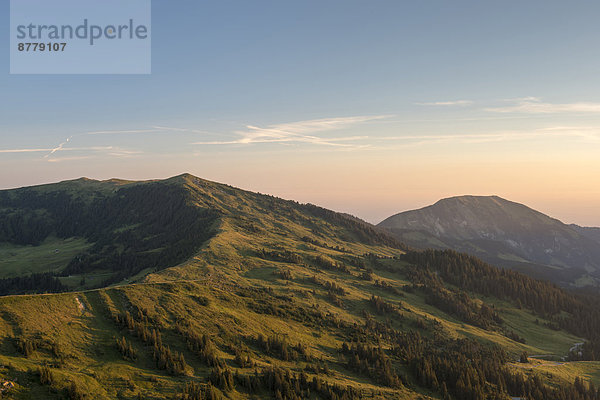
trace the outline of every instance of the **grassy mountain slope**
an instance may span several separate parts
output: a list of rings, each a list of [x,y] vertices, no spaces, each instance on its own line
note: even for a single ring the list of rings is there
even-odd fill
[[[3,223],[0,227],[0,240],[3,250],[11,254],[27,253],[31,260],[25,267],[22,256],[6,260],[4,276],[9,279],[0,280],[0,291],[5,294],[47,288],[54,291],[61,284],[71,288],[101,286],[120,281],[144,271],[167,267],[186,260],[213,234],[218,217],[216,211],[190,204],[184,186],[173,181],[149,182],[129,182],[113,180],[104,182],[82,179],[74,181],[14,190],[0,191],[0,213]],[[38,276],[24,276],[28,272],[39,272]],[[21,275],[18,282],[10,277]]]
[[[47,230],[48,236],[30,244],[7,243],[2,246],[23,246],[12,256],[25,267],[24,254],[42,254],[54,246],[64,245],[64,259],[81,250],[92,263],[78,263],[80,275],[58,277],[62,281],[88,278],[102,267],[115,276],[111,287],[57,294],[0,297],[0,378],[17,384],[9,393],[14,398],[92,398],[96,399],[313,398],[333,399],[500,398],[524,395],[523,390],[549,390],[546,398],[563,399],[556,389],[574,393],[573,375],[599,384],[594,363],[570,362],[539,374],[534,367],[525,380],[522,365],[513,363],[523,351],[561,360],[575,344],[588,339],[586,327],[575,324],[572,316],[584,309],[579,300],[555,287],[518,275],[508,275],[473,259],[450,253],[423,254],[412,252],[373,226],[332,211],[244,191],[186,175],[159,182],[71,182],[32,191],[65,192],[65,186],[82,185],[89,188],[64,197],[71,203],[75,197],[88,204],[126,205],[128,219],[100,223],[97,230],[115,233],[124,229],[131,235],[97,245],[111,235],[91,235],[83,228],[75,239],[55,229]],[[173,236],[152,231],[153,224],[134,214],[137,209],[172,216],[184,233],[188,225],[210,234],[199,236],[189,256],[157,266],[145,254],[163,253]],[[141,261],[125,275],[106,267],[107,261],[128,252],[123,243],[133,243]],[[44,208],[41,200],[28,210],[52,220],[61,210]],[[165,240],[152,250],[134,242],[154,235]],[[16,203],[4,202],[3,213],[19,214]],[[73,265],[70,260],[65,266],[55,264],[47,269],[60,273]],[[30,257],[33,265],[44,257]],[[478,276],[474,284],[465,277]],[[105,206],[110,215],[119,212]]]
[[[187,267],[165,273],[171,277],[191,278],[204,273],[201,269],[187,268],[188,262],[200,248],[208,249],[194,266],[200,267],[207,262],[228,268],[228,272],[234,272],[233,264],[244,262],[247,254],[221,251],[222,243],[230,247],[237,242],[243,244],[261,237],[263,247],[286,246],[281,240],[288,236],[295,240],[311,235],[317,239],[329,238],[332,246],[348,242],[368,245],[385,244],[398,248],[400,244],[368,224],[347,216],[309,205],[303,205],[210,182],[188,175],[184,175],[162,181],[132,182],[116,180],[101,182],[84,179],[22,189],[0,191],[0,216],[4,222],[0,227],[0,251],[7,255],[0,278],[27,277],[28,273],[36,272],[59,278],[61,283],[71,289],[91,288],[138,280],[150,273],[182,263]],[[17,293],[35,290],[36,286],[25,281],[18,285],[12,281],[0,281],[0,289],[5,286]],[[51,281],[49,290],[56,289]],[[272,236],[266,235],[267,227]]]
[[[441,200],[433,205],[417,210],[404,212],[391,217],[378,225],[394,233],[400,240],[420,248],[451,248],[473,254],[497,265],[506,266],[546,279],[565,284],[573,284],[594,283],[600,276],[600,245],[581,231],[523,205],[494,196],[460,196]]]
[[[390,354],[404,382],[400,387],[388,387],[368,372],[359,373],[348,368],[347,357],[341,353],[342,344],[354,336],[390,351],[393,341],[384,335],[376,340],[378,330],[416,331],[426,337],[473,338],[484,343],[500,345],[515,357],[524,350],[531,354],[552,354],[557,358],[567,354],[569,348],[581,338],[544,326],[544,320],[507,302],[494,300],[494,306],[509,328],[526,344],[509,338],[501,329],[485,329],[470,324],[429,304],[422,293],[409,290],[410,282],[404,275],[401,261],[387,259],[385,269],[375,271],[373,278],[388,284],[385,288],[357,276],[362,271],[351,268],[351,274],[326,270],[317,271],[288,263],[251,269],[245,273],[245,284],[212,278],[200,281],[130,285],[81,293],[8,297],[0,299],[1,364],[9,367],[0,371],[0,376],[11,381],[18,379],[18,398],[39,398],[37,394],[57,398],[74,380],[78,390],[95,398],[134,398],[141,393],[143,398],[168,398],[182,392],[186,381],[205,382],[212,370],[205,357],[186,343],[193,336],[209,335],[214,343],[216,356],[240,374],[253,376],[255,370],[275,365],[298,373],[305,370],[310,379],[317,376],[331,384],[348,385],[377,398],[414,398],[418,396],[438,398],[435,392],[416,383],[408,365]],[[142,340],[136,331],[115,320],[116,314],[124,318],[127,312],[140,322],[146,318],[145,327],[161,330],[163,342],[173,350],[184,354],[186,366],[181,373],[160,369],[153,358],[152,346]],[[257,344],[259,335],[282,338],[292,347],[301,343],[307,356],[285,360],[279,351],[268,351]],[[135,359],[124,359],[114,343],[123,336],[135,349]],[[54,379],[50,389],[39,384],[38,369],[49,364]],[[380,296],[391,309],[380,314],[370,301],[373,294]],[[229,398],[245,398],[251,394],[238,384],[235,391],[226,391]],[[237,348],[250,357],[252,364],[244,366],[235,360]],[[25,356],[18,346],[23,339],[34,343],[35,349]],[[325,282],[335,282],[345,292],[332,295]],[[264,398],[274,395],[267,390],[258,390],[254,395]],[[398,272],[388,271],[389,266],[398,267]],[[145,317],[137,317],[140,309]]]

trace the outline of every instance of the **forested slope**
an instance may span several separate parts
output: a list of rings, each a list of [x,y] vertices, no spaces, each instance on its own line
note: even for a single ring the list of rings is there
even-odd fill
[[[70,207],[45,206],[40,199],[49,188],[28,189],[36,193],[4,195],[2,212],[17,214],[19,209],[40,215],[40,227],[54,218],[69,218],[66,209],[84,209],[79,220],[94,220],[98,229],[65,223],[70,229],[45,231],[60,239],[75,233],[88,243],[80,256],[50,274],[60,283],[69,281],[65,271],[89,278],[97,268],[107,269],[120,280],[118,255],[129,254],[141,265],[124,269],[133,283],[98,289],[46,295],[8,296],[0,300],[0,377],[16,386],[9,391],[13,398],[175,399],[256,398],[295,399],[428,399],[507,399],[514,396],[532,399],[597,399],[598,365],[597,353],[597,314],[595,298],[570,293],[550,283],[538,281],[512,271],[498,269],[475,258],[451,251],[411,251],[370,224],[329,210],[244,191],[187,175],[159,182],[71,182],[61,188]],[[536,364],[515,362],[525,355],[546,355],[556,363],[553,370],[537,370]],[[190,246],[190,253],[161,262],[178,243]],[[178,236],[178,229],[195,231]],[[31,199],[18,204],[18,196]]]

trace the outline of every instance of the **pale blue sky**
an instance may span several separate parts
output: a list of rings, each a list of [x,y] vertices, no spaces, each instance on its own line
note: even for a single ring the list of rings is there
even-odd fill
[[[188,171],[202,177],[352,213],[374,222],[396,212],[432,203],[442,197],[461,194],[496,194],[530,205],[568,222],[599,226],[600,177],[600,31],[598,2],[530,1],[243,1],[153,0],[152,75],[30,76],[9,75],[8,40],[0,40],[3,71],[0,75],[0,187],[6,188],[79,177],[161,178]],[[7,1],[1,3],[0,35],[9,38],[9,10]]]

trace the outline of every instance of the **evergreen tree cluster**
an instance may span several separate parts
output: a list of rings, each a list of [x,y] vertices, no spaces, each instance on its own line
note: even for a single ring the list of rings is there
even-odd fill
[[[422,276],[435,276],[452,285],[486,296],[491,296],[511,302],[518,306],[523,306],[532,310],[541,317],[551,321],[545,325],[554,329],[564,329],[576,335],[587,339],[583,346],[571,355],[572,359],[589,360],[600,360],[600,296],[596,294],[585,294],[568,292],[550,283],[534,279],[514,271],[496,268],[474,257],[450,250],[428,250],[420,252],[408,252],[400,258],[419,267],[412,270],[419,270]]]
[[[390,387],[397,388],[402,386],[402,381],[396,373],[393,367],[390,359],[385,353],[381,347],[377,347],[369,346],[363,343],[355,342],[348,344],[344,342],[341,349],[342,354],[346,356],[348,368],[352,370],[369,377],[381,384]]]
[[[563,316],[555,319],[560,327],[577,335],[588,339],[582,346],[578,346],[569,356],[574,360],[584,360],[593,361],[600,360],[600,296],[596,294],[581,296],[581,301],[570,316]]]
[[[87,396],[84,390],[74,381],[73,381],[67,390],[67,396],[69,400],[83,400],[87,398]]]
[[[533,310],[544,317],[560,313],[562,311],[572,312],[578,303],[575,297],[553,284],[544,281],[536,280],[520,273],[511,270],[496,268],[472,256],[451,250],[427,250],[420,252],[408,252],[400,258],[427,271],[423,273],[437,273],[441,279],[464,290],[471,291],[486,296],[490,296],[516,303],[518,301],[524,306]]]
[[[332,281],[324,281],[322,284],[325,289],[326,290],[333,293],[337,295],[344,296],[346,295],[346,291],[343,287]]]
[[[223,398],[221,394],[214,388],[210,382],[206,385],[195,382],[186,382],[183,391],[179,397],[178,395],[178,400],[219,400]]]
[[[38,345],[37,341],[27,338],[19,338],[17,341],[17,350],[23,355],[27,358],[29,358],[37,349]]]
[[[391,294],[394,295],[401,297],[405,295],[395,286],[383,280],[375,280],[374,284],[374,288],[375,287]]]
[[[134,361],[137,357],[137,353],[135,349],[133,347],[130,342],[127,341],[125,337],[120,338],[122,339],[116,339],[116,346],[118,350],[122,355],[125,360],[129,360]]]
[[[310,361],[311,358],[306,348],[301,342],[293,346],[288,344],[285,338],[278,335],[266,337],[260,333],[256,340],[256,345],[266,353],[276,357],[284,361],[300,361],[298,360]]]
[[[319,270],[327,270],[340,272],[344,273],[349,274],[351,273],[348,267],[344,263],[337,261],[333,261],[319,254],[319,255],[313,257],[310,261],[311,264]]]
[[[184,375],[188,367],[185,361],[183,353],[175,352],[171,351],[170,347],[157,343],[153,343],[153,357],[156,363],[158,369],[166,370],[173,375]]]
[[[38,373],[40,380],[40,384],[42,385],[46,385],[51,386],[55,381],[54,375],[50,368],[49,367],[44,365],[38,369]]]
[[[351,253],[351,251],[345,248],[338,245],[334,246],[329,245],[325,242],[321,242],[315,239],[313,239],[308,236],[305,236],[301,238],[301,240],[307,243],[309,243],[315,246],[337,251],[343,253]]]
[[[188,368],[183,353],[175,352],[171,350],[169,346],[165,346],[162,341],[162,337],[159,329],[155,328],[150,328],[150,320],[146,313],[138,309],[137,312],[137,320],[133,318],[129,312],[126,312],[124,316],[117,314],[114,315],[115,322],[135,335],[144,343],[152,349],[152,355],[158,369],[166,370],[173,375],[181,375],[185,374]]]
[[[293,276],[290,270],[288,269],[281,269],[276,272],[276,274],[280,279],[285,280],[289,280],[289,281],[293,280]]]
[[[356,268],[361,269],[366,269],[366,265],[365,261],[362,257],[354,255],[346,255],[339,257],[342,261],[343,262],[348,264]]]
[[[272,398],[279,400],[299,400],[315,398],[325,400],[356,400],[364,398],[364,393],[350,386],[344,386],[337,384],[331,384],[316,376],[311,379],[303,372],[299,373],[294,373],[282,368],[273,367],[264,369],[259,374],[258,370],[252,375],[236,376],[235,378],[241,388],[250,393],[258,395],[263,398],[265,390],[271,394]],[[371,392],[370,397],[374,397]]]
[[[555,387],[546,385],[538,375],[528,378],[519,371],[514,372],[506,365],[509,360],[508,354],[497,345],[484,345],[472,339],[448,339],[439,335],[429,338],[416,331],[398,332],[391,353],[408,366],[416,382],[421,386],[429,388],[439,393],[443,399],[479,400],[496,399],[505,399],[509,396],[536,400],[569,399],[592,400],[600,399],[600,394],[593,384],[587,385],[578,379],[573,386],[568,384]],[[527,354],[522,354],[520,358],[525,362]]]
[[[311,276],[313,277],[308,278],[308,282],[318,285],[324,288],[327,292],[326,298],[333,304],[339,307],[343,307],[343,302],[338,296],[346,296],[346,291],[343,287],[336,283],[332,281],[323,281],[319,279],[316,275]]]
[[[299,322],[313,328],[323,329],[324,328],[338,328],[343,327],[345,323],[333,314],[321,310],[316,307],[309,307],[293,303],[292,299],[286,296],[279,296],[274,294],[272,290],[268,289],[257,289],[241,288],[236,292],[240,297],[249,298],[247,305],[249,310],[259,314],[276,316],[285,319]]]
[[[209,377],[209,381],[211,384],[225,392],[229,392],[234,391],[235,385],[233,374],[228,367],[223,368],[217,367],[213,368]]]
[[[358,242],[371,245],[382,245],[401,250],[408,250],[408,247],[394,238],[385,231],[369,224],[357,218],[329,210],[310,204],[298,204],[297,207],[302,211],[307,212],[322,220],[323,220],[335,226],[340,226],[346,229],[346,234],[343,239],[350,242]]]
[[[359,276],[359,279],[367,281],[371,281],[374,279],[374,275],[372,270],[368,269],[367,270],[362,272]]]
[[[188,329],[183,328],[180,324],[176,324],[176,332],[180,334],[185,339],[188,349],[194,353],[205,364],[210,367],[217,368],[224,368],[226,365],[223,359],[218,356],[216,346],[207,334],[200,335]]]
[[[255,366],[256,365],[253,361],[248,351],[242,351],[236,348],[235,351],[235,361],[237,365],[241,368],[251,368]]]
[[[257,252],[257,256],[263,259],[272,261],[288,263],[296,264],[300,264],[303,262],[303,258],[297,254],[293,252],[288,250],[284,250],[278,251],[277,250],[271,251],[266,250],[263,248]]]
[[[369,301],[372,308],[377,314],[382,315],[389,315],[400,314],[398,307],[384,300],[378,296],[372,295]]]
[[[145,268],[164,268],[178,264],[191,256],[201,244],[213,234],[212,226],[218,217],[216,212],[198,207],[189,201],[189,192],[184,186],[167,184],[163,182],[153,182],[135,185],[128,185],[109,191],[95,190],[92,182],[89,187],[74,192],[59,188],[54,191],[42,191],[32,188],[0,192],[0,242],[7,242],[19,245],[40,245],[50,234],[60,238],[81,237],[94,244],[91,248],[75,256],[62,272],[63,276],[81,274],[101,269],[115,272],[113,277],[103,283],[108,284],[133,275]],[[0,294],[35,292],[60,292],[65,288],[50,274],[41,274],[22,278],[0,281]]]
[[[483,303],[480,305],[475,301],[464,291],[446,286],[443,281],[435,272],[428,269],[410,265],[406,267],[409,280],[413,282],[414,288],[422,291],[425,295],[425,301],[429,304],[467,323],[478,326],[484,329],[489,329],[499,326],[503,322],[500,316],[493,308]]]
[[[67,289],[53,273],[35,273],[30,275],[0,279],[0,296],[15,294],[36,293],[56,293],[65,291]]]

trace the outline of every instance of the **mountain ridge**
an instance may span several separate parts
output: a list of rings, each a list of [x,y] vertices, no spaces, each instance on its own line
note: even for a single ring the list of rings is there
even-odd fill
[[[218,235],[223,224],[241,231],[259,230],[268,215],[278,212],[282,219],[278,224],[282,233],[286,226],[300,225],[304,231],[303,236],[310,236],[311,219],[321,219],[326,223],[344,226],[343,237],[359,237],[366,242],[382,241],[399,248],[401,244],[382,230],[359,219],[309,204],[302,204],[213,182],[186,173],[162,180],[130,181],[119,179],[99,180],[81,179],[0,191],[0,216],[8,222],[0,227],[0,242],[11,242],[16,252],[21,251],[19,246],[39,246],[48,242],[40,251],[56,250],[55,258],[68,255],[67,250],[77,243],[82,250],[52,269],[46,268],[44,257],[38,257],[39,261],[28,266],[28,271],[45,273],[48,278],[47,287],[56,288],[56,282],[49,277],[58,274],[61,281],[72,283],[75,276],[88,277],[84,288],[99,287],[133,278],[139,280],[148,275],[193,259],[196,251]],[[5,271],[17,271],[8,259]],[[16,275],[5,272],[4,277],[12,278]],[[220,262],[225,263],[225,255],[221,254]]]
[[[578,228],[564,224],[559,220],[546,215],[525,205],[495,196],[480,196],[466,195],[441,199],[432,205],[415,210],[396,214],[382,221],[378,226],[385,228],[410,245],[421,247],[453,248],[473,254],[497,265],[513,267],[525,272],[528,268],[537,274],[563,284],[572,284],[589,276],[596,280],[600,275],[600,249],[596,242],[588,236],[594,232],[585,234]]]

